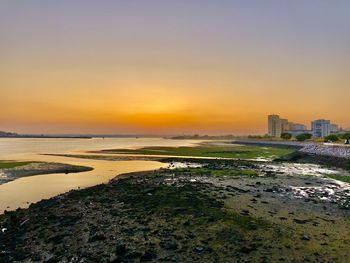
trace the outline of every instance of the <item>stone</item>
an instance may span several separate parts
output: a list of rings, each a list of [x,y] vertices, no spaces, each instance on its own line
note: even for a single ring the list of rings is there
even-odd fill
[[[311,239],[308,235],[303,235],[301,238],[301,240],[308,241]]]
[[[194,249],[195,252],[200,253],[204,251],[204,248],[200,246],[196,246]]]

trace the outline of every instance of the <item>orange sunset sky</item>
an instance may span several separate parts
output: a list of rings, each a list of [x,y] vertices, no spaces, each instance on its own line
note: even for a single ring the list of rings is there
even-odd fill
[[[13,131],[21,133],[119,133],[176,134],[180,133],[237,134],[266,133],[267,114],[276,113],[293,121],[310,125],[311,120],[318,118],[327,118],[347,129],[350,125],[350,28],[350,1],[306,1],[302,0],[290,1],[204,1],[188,0],[180,1],[33,1],[0,1],[0,130]]]

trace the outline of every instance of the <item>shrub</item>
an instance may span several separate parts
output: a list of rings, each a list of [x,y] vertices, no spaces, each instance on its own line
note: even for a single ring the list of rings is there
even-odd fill
[[[341,139],[348,140],[350,140],[350,133],[346,133],[341,135]]]
[[[337,136],[333,134],[334,135],[329,135],[324,138],[325,143],[326,142],[331,141],[331,142],[335,142],[339,141],[339,140],[338,136]]]
[[[290,140],[292,137],[293,136],[289,133],[282,133],[281,136],[282,139],[285,140]]]
[[[307,133],[304,133],[297,135],[296,138],[298,141],[304,141],[312,138],[312,135]]]

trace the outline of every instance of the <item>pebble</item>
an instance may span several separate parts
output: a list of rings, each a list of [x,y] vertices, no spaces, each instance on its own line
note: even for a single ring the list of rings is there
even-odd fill
[[[311,238],[307,235],[303,235],[301,238],[301,240],[309,241]]]

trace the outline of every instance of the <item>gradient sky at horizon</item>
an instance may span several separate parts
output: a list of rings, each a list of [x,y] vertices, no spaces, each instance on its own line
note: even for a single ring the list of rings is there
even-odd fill
[[[311,119],[328,118],[346,128],[350,126],[350,15],[350,0],[320,0],[316,1],[294,0],[240,0],[235,1],[183,0],[169,1],[159,0],[137,1],[129,0],[111,1],[69,0],[53,1],[24,1],[2,0],[0,6],[0,129],[25,133],[139,133],[174,134],[179,133],[242,134],[265,133],[267,114],[276,113],[293,121],[310,125]]]

